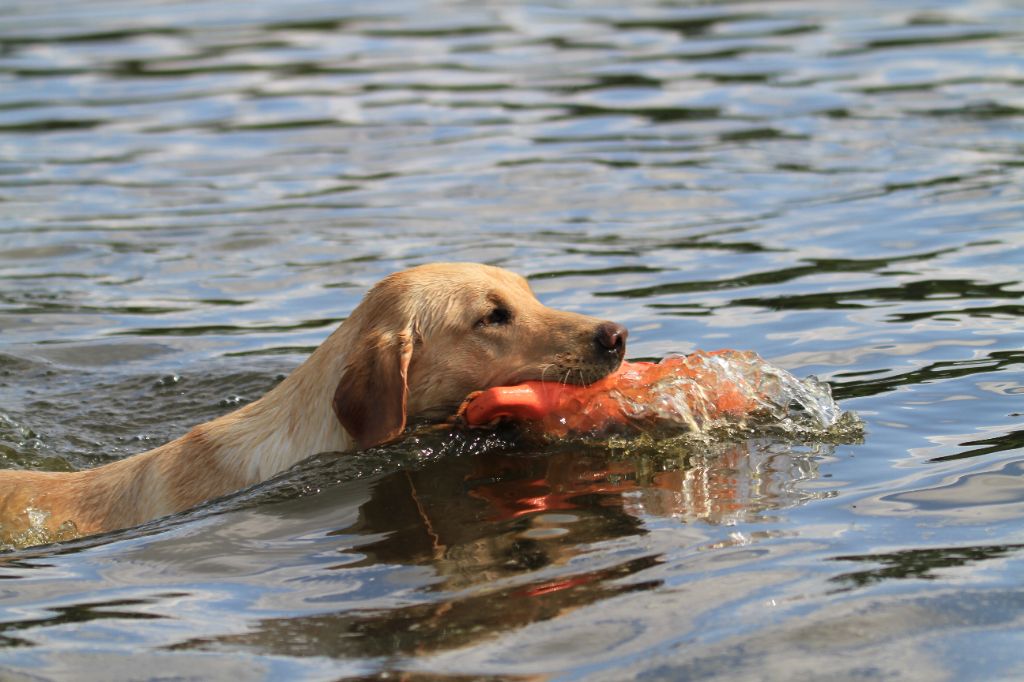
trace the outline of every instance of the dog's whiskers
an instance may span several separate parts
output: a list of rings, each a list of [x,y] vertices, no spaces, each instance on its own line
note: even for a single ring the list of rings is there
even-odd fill
[[[554,363],[545,363],[541,368],[540,380],[544,382],[548,371],[554,367]]]

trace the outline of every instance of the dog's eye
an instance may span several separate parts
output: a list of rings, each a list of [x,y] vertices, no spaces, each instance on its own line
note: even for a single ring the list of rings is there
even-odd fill
[[[512,316],[511,312],[507,308],[501,307],[496,307],[478,322],[478,326],[496,326],[505,325],[511,322]]]

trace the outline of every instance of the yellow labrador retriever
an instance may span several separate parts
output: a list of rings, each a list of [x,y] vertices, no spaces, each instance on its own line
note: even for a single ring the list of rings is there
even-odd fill
[[[53,534],[73,523],[78,535],[132,526],[260,482],[315,453],[365,448],[398,437],[411,417],[444,418],[472,391],[529,380],[543,379],[586,384],[616,370],[624,355],[627,330],[616,324],[546,307],[537,301],[524,278],[496,267],[465,263],[425,265],[394,274],[375,285],[347,320],[288,377],[264,397],[236,411],[196,427],[183,436],[156,449],[93,469],[77,472],[0,471],[0,530],[7,539],[32,527]]]

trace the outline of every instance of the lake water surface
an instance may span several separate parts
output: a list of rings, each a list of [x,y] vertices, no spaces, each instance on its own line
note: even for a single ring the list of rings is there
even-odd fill
[[[389,272],[433,260],[483,260],[526,274],[543,302],[628,324],[631,359],[716,348],[751,349],[800,376],[816,374],[864,421],[863,438],[807,443],[769,437],[695,445],[630,442],[528,446],[507,435],[434,434],[352,456],[321,455],[266,484],[169,519],[105,536],[9,552],[0,566],[0,677],[7,679],[766,679],[1021,679],[1024,665],[1024,6],[1014,0],[829,2],[274,2],[270,0],[5,0],[0,6],[0,454],[4,466],[55,470],[91,467],[147,449],[267,392],[345,317],[370,285]]]

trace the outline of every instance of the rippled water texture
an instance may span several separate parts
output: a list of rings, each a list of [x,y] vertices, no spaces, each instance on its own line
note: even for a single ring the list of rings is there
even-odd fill
[[[488,261],[526,274],[543,302],[628,324],[633,360],[722,348],[750,349],[798,377],[817,375],[865,422],[862,442],[756,436],[698,443],[628,439],[528,446],[508,434],[417,433],[399,445],[345,457],[323,455],[264,485],[187,513],[116,534],[8,553],[0,567],[0,674],[59,679],[166,677],[313,679],[357,677],[540,679],[1015,679],[1024,677],[1024,553],[1024,8],[1014,0],[842,2],[550,3],[7,0],[0,4],[0,455],[5,466],[56,470],[92,467],[146,449],[267,392],[349,313],[367,287],[392,270],[439,259]]]

